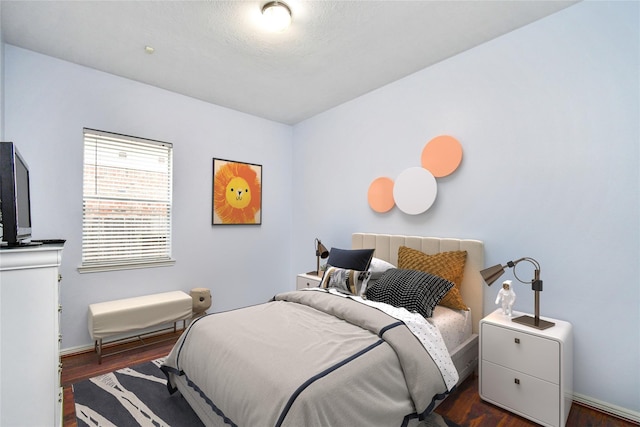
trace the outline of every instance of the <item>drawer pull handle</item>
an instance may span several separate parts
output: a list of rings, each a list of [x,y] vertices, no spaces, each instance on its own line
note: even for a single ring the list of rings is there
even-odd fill
[[[514,383],[519,385],[520,384],[520,380],[517,378],[515,378],[514,381]]]
[[[515,338],[514,341],[516,344],[520,344],[520,340],[519,338]]]

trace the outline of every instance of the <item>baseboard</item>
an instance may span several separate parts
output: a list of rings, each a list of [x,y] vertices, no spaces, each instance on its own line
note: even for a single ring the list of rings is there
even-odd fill
[[[598,400],[578,393],[574,393],[573,396],[574,403],[580,404],[611,415],[636,423],[640,423],[640,412],[633,411],[622,407]]]
[[[112,340],[103,342],[105,347],[106,347],[129,342],[138,341],[142,335],[146,338],[150,338],[172,334],[172,332],[166,332],[173,327],[164,327],[161,329],[155,329],[149,328],[139,331],[134,334],[130,334],[114,336]],[[95,344],[88,345],[85,345],[60,349],[60,356],[62,357],[91,352],[95,352]],[[176,333],[182,333],[187,324],[183,324],[183,328],[178,327]]]
[[[79,346],[62,349],[61,348],[60,355],[62,357],[79,354],[83,353],[92,352],[94,351],[94,345],[91,345],[87,346]]]

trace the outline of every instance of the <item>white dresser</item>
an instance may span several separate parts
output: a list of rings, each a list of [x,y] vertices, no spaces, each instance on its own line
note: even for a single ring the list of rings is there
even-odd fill
[[[62,426],[62,390],[60,386],[61,365],[60,358],[60,343],[59,268],[62,256],[63,244],[48,244],[39,246],[0,249],[0,426]]]
[[[480,367],[479,394],[482,399],[536,422],[544,426],[564,427],[571,407],[573,388],[573,352],[572,327],[570,323],[554,319],[544,318],[556,324],[547,330],[540,330],[513,322],[499,309],[482,319],[480,323]],[[514,317],[524,314],[514,312]]]

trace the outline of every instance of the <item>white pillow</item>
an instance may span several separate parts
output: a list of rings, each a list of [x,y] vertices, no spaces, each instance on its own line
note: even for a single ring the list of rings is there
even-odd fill
[[[370,263],[369,270],[371,274],[370,280],[376,280],[381,277],[383,273],[392,268],[397,268],[393,264],[378,258],[373,257]]]

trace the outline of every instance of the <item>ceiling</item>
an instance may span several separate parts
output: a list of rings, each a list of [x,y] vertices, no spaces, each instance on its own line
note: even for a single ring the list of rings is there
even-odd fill
[[[294,124],[459,53],[570,6],[576,1],[490,1],[486,0],[458,1],[309,1],[287,0],[293,15],[292,25],[283,33],[268,33],[261,26],[261,7],[266,1],[22,1],[1,0],[2,32],[5,43],[20,47],[285,124]],[[145,52],[146,45],[155,49],[152,54]]]

